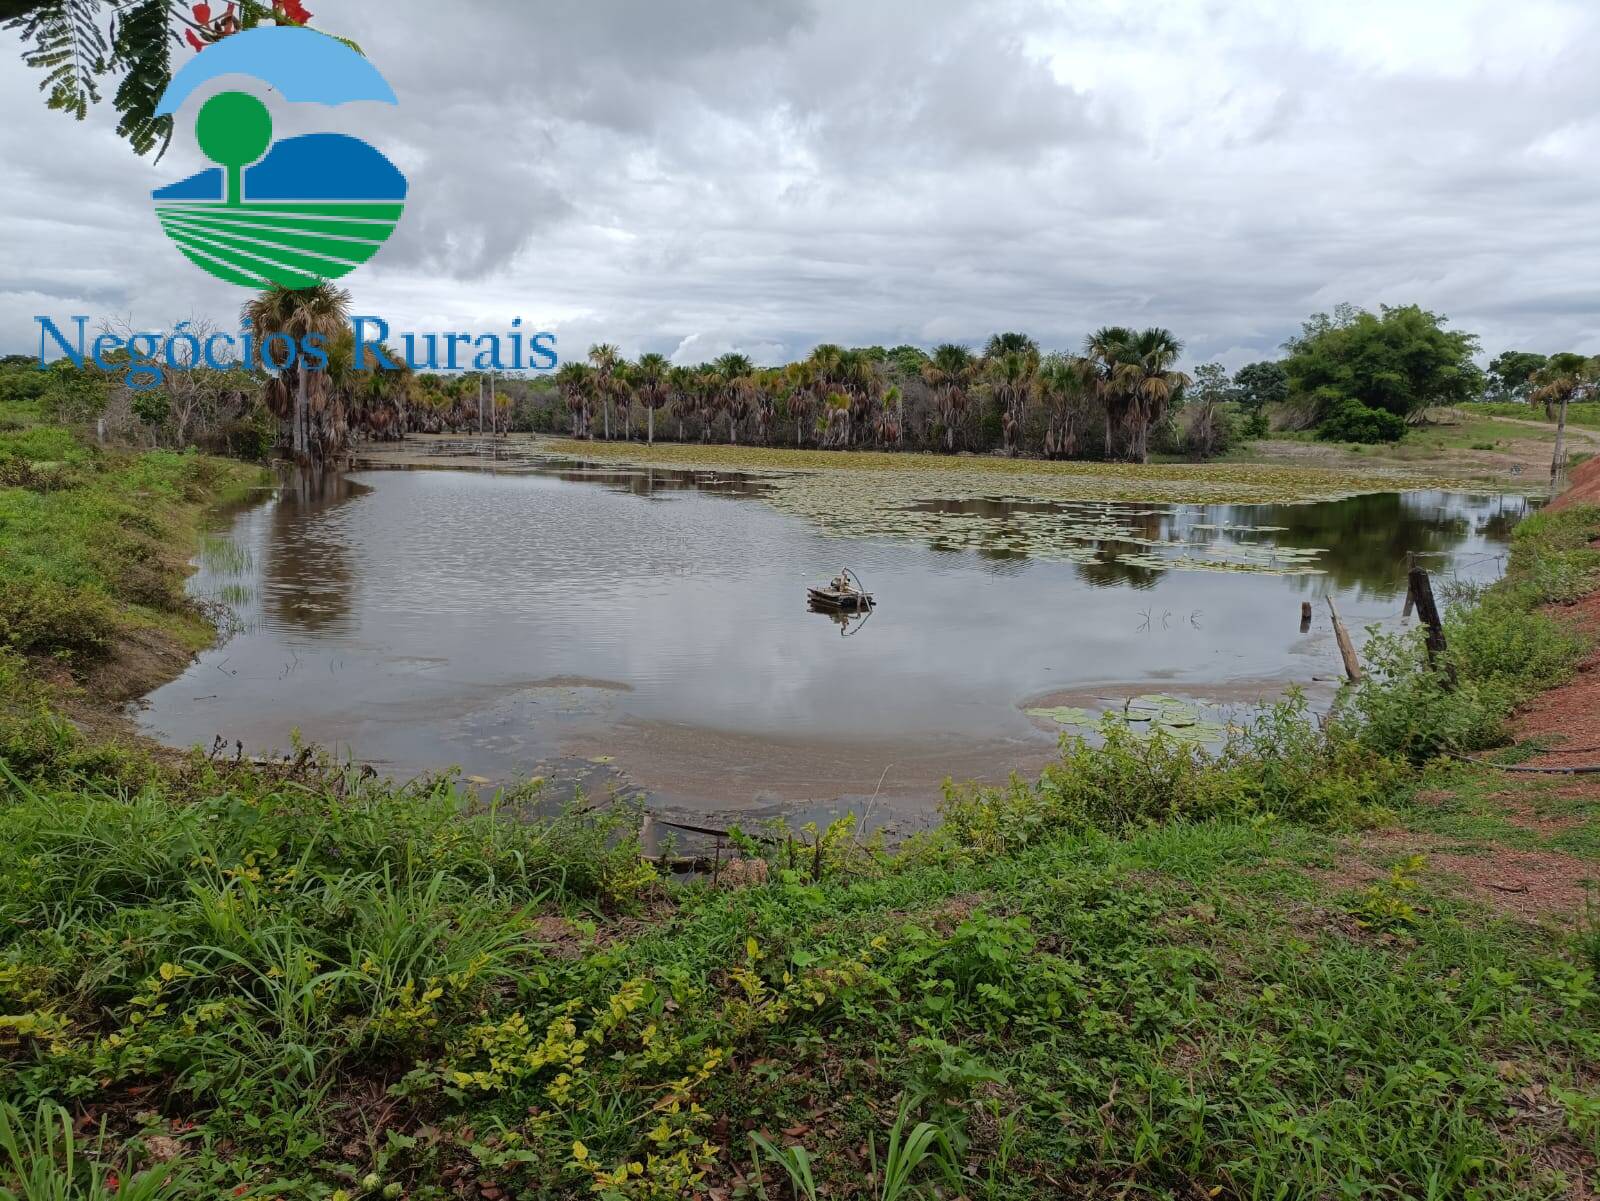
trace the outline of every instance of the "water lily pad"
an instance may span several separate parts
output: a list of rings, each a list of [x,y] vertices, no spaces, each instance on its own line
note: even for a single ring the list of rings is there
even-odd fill
[[[1055,722],[1060,725],[1070,727],[1093,727],[1097,720],[1094,714],[1084,708],[1064,706],[1046,708],[1031,708],[1025,711],[1028,715]]]

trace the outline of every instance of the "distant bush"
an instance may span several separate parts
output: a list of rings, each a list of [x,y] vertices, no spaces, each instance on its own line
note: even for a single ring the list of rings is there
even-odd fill
[[[1266,416],[1259,411],[1247,416],[1237,403],[1202,401],[1187,405],[1174,417],[1168,437],[1175,451],[1195,459],[1204,459],[1225,453],[1245,437],[1265,437]],[[1246,433],[1247,428],[1261,428],[1261,434]]]
[[[1318,426],[1318,437],[1324,440],[1368,444],[1399,441],[1406,434],[1406,425],[1402,418],[1386,411],[1369,408],[1354,400],[1346,398],[1336,402],[1327,410]]]

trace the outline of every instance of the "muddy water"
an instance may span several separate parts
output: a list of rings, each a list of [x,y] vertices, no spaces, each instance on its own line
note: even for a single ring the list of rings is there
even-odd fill
[[[522,464],[512,471],[376,469],[293,482],[230,517],[202,555],[191,588],[235,613],[233,636],[145,702],[140,719],[149,732],[178,745],[241,741],[250,754],[289,747],[295,733],[401,777],[457,765],[467,776],[498,783],[543,774],[563,787],[636,789],[665,810],[706,814],[827,810],[872,798],[905,819],[928,810],[944,776],[1000,780],[1012,769],[1035,771],[1051,754],[1059,729],[1026,710],[1061,705],[1103,707],[1149,691],[1242,704],[1298,684],[1325,698],[1339,667],[1322,597],[1331,591],[1352,627],[1400,620],[1406,552],[1418,552],[1441,578],[1494,579],[1523,500],[1433,493],[1372,495],[1323,504],[1251,506],[1063,505],[1026,515],[1078,531],[1073,562],[1004,548],[941,550],[938,538],[843,538],[763,501],[763,481],[691,473]],[[880,602],[865,624],[844,627],[805,608],[805,589],[850,565]],[[1169,547],[1181,563],[1208,549],[1247,568],[1205,571],[1157,566]],[[956,503],[955,520],[1007,518],[1004,502]],[[1316,602],[1311,631],[1300,631],[1301,601]]]

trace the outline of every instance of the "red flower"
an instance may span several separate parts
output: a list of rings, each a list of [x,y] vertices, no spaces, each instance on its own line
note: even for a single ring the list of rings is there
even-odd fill
[[[209,3],[197,3],[192,6],[192,12],[196,22],[203,25],[209,23],[211,19],[211,8]]]
[[[283,13],[286,18],[299,24],[305,24],[310,22],[312,15],[304,6],[301,0],[276,0],[275,8]]]
[[[189,29],[184,31],[186,40],[196,52],[203,50],[206,46],[196,35],[192,29]]]
[[[112,1192],[120,1191],[120,1179],[116,1172],[112,1172],[107,1174],[106,1185]]]

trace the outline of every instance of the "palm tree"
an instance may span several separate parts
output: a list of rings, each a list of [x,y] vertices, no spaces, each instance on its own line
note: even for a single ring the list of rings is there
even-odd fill
[[[818,404],[819,375],[816,366],[807,359],[789,364],[784,373],[786,377],[785,388],[787,413],[795,424],[795,443],[797,447],[801,445],[806,424],[813,418]]]
[[[770,445],[772,427],[778,400],[787,393],[787,373],[781,369],[764,369],[754,373],[752,377],[752,392],[757,424],[756,438],[762,445]]]
[[[320,461],[344,452],[343,412],[328,415],[338,420],[323,421],[322,371],[309,366],[302,355],[285,353],[280,346],[269,346],[268,339],[275,335],[285,335],[301,347],[314,334],[326,345],[333,343],[348,324],[350,293],[324,282],[300,290],[274,285],[244,305],[243,317],[252,327],[264,360],[275,370],[278,382],[267,386],[267,403],[276,413],[288,409],[291,449],[298,462]],[[285,392],[292,389],[293,405],[287,405]]]
[[[723,387],[723,380],[712,364],[701,364],[694,370],[693,412],[699,427],[701,441],[706,444],[712,439],[714,418],[720,406]]]
[[[1049,416],[1044,445],[1045,456],[1049,458],[1070,458],[1076,454],[1079,442],[1079,421],[1083,414],[1083,401],[1093,393],[1095,378],[1094,365],[1084,358],[1068,355],[1050,355],[1040,366],[1037,388]]]
[[[852,405],[851,397],[841,392],[830,392],[823,401],[823,427],[822,440],[826,446],[848,447],[850,442]]]
[[[641,355],[630,373],[630,380],[647,411],[647,444],[653,445],[655,414],[657,410],[665,405],[671,393],[668,383],[670,366],[665,356],[657,353],[647,353]]]
[[[1129,328],[1117,326],[1105,326],[1095,331],[1085,340],[1084,357],[1092,367],[1095,394],[1104,411],[1104,456],[1107,461],[1113,459],[1113,428],[1122,413],[1123,385],[1119,377],[1119,368],[1130,355],[1134,334]]]
[[[1559,403],[1559,417],[1551,471],[1551,491],[1555,493],[1565,461],[1565,433],[1568,405],[1600,390],[1600,356],[1587,359],[1580,355],[1564,353],[1553,356],[1532,378],[1533,389],[1529,400],[1544,403],[1548,412]]]
[[[611,401],[616,394],[619,372],[624,362],[619,349],[615,344],[601,343],[590,346],[588,353],[588,359],[595,372],[594,388],[603,407],[604,419],[604,439],[611,440]]]
[[[697,414],[698,398],[697,372],[688,366],[673,366],[667,374],[666,388],[677,423],[677,436],[680,443],[685,439],[684,418]]]
[[[1142,464],[1148,462],[1150,429],[1162,421],[1175,392],[1193,382],[1188,375],[1174,368],[1182,350],[1182,344],[1168,329],[1153,327],[1137,333],[1130,347],[1131,353],[1117,370],[1120,385],[1129,398],[1129,417],[1133,427],[1133,451],[1135,460]]]
[[[589,405],[593,392],[594,369],[578,362],[567,361],[556,371],[555,382],[566,402],[572,417],[572,431],[575,438],[589,436]]]
[[[990,389],[1001,409],[1005,448],[1008,454],[1015,454],[1025,418],[1028,401],[1032,395],[1040,361],[1039,349],[1034,340],[1020,333],[1000,333],[992,336],[985,349],[984,373]]]
[[[936,346],[930,359],[922,368],[922,377],[934,393],[940,421],[944,427],[947,450],[954,452],[958,427],[963,422],[970,397],[969,390],[976,368],[976,359],[967,347],[951,342]]]
[[[874,425],[874,432],[880,445],[891,446],[898,445],[902,435],[901,414],[902,390],[898,385],[891,385],[885,391],[880,399],[879,406]]]
[[[739,424],[748,416],[753,400],[751,379],[753,364],[747,356],[733,352],[719,356],[714,365],[714,370],[720,382],[720,391],[717,399],[718,405],[729,419],[729,441],[737,445]]]
[[[846,433],[851,433],[857,428],[864,430],[872,428],[885,385],[882,362],[871,353],[858,349],[843,351],[838,363],[836,382],[849,398],[851,405],[850,422]]]

